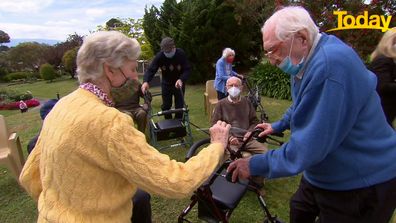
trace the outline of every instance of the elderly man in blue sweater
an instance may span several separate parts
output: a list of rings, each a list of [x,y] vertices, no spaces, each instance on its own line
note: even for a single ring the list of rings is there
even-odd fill
[[[387,124],[376,89],[376,77],[372,72],[368,71],[356,52],[336,37],[319,32],[308,12],[303,8],[294,6],[284,8],[274,13],[265,23],[262,29],[264,48],[269,62],[291,75],[292,104],[281,120],[271,124],[265,123],[256,126],[264,129],[261,136],[290,129],[291,133],[290,141],[279,148],[250,158],[237,160],[229,166],[228,171],[233,171],[233,181],[252,176],[262,176],[266,178],[276,178],[296,175],[302,172],[300,185],[290,202],[290,222],[314,223],[318,217],[320,222],[367,222],[384,223],[389,221],[396,206],[396,132]]]

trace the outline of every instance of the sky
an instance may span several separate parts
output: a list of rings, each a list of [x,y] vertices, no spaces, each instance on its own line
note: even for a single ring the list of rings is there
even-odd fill
[[[143,17],[145,6],[151,7],[152,4],[159,8],[164,0],[0,0],[0,29],[7,33],[11,39],[50,39],[54,40],[65,41],[69,34],[87,35],[90,31],[94,31],[98,25],[104,25],[110,18],[132,18],[137,19]]]

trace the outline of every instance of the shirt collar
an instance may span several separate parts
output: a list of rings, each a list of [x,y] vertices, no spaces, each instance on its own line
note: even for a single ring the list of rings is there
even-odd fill
[[[241,94],[239,97],[237,101],[234,101],[232,100],[230,95],[229,94],[227,98],[228,100],[228,101],[234,104],[240,102],[241,100]]]
[[[296,78],[301,79],[302,79],[303,76],[306,68],[306,66],[308,62],[311,58],[313,53],[315,50],[322,35],[323,34],[318,33],[313,42],[313,44],[305,61],[305,63],[303,67],[300,72],[296,75]]]
[[[96,85],[92,83],[88,82],[86,83],[81,83],[79,86],[79,87],[88,91],[92,93],[97,96],[100,100],[104,102],[107,106],[114,107],[115,104],[114,103],[103,90]]]

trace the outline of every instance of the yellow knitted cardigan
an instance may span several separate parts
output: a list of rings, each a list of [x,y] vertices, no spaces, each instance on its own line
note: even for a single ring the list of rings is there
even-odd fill
[[[132,204],[131,200],[138,187],[150,193],[169,198],[182,198],[188,196],[209,177],[223,157],[224,151],[220,143],[212,144],[204,149],[196,156],[185,163],[176,162],[147,144],[144,134],[134,128],[132,119],[114,108],[106,106],[98,97],[88,91],[82,89],[78,89],[60,100],[46,118],[36,146],[27,161],[20,176],[20,183],[33,198],[38,201],[38,222],[107,222],[129,222],[132,214]]]

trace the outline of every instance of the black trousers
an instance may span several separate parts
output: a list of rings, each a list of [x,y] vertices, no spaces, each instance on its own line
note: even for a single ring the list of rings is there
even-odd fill
[[[144,191],[138,189],[136,193],[133,198],[133,213],[131,221],[133,223],[150,223],[152,222],[151,217],[151,207],[150,198],[151,198],[150,194],[149,194]]]
[[[172,105],[172,97],[174,97],[175,104],[175,108],[183,108],[184,104],[184,98],[183,98],[185,91],[184,83],[183,82],[182,92],[177,88],[173,85],[169,84],[166,84],[162,83],[162,89],[161,89],[163,105],[162,103],[161,107],[162,111],[168,110],[171,109]],[[177,113],[176,115],[175,113],[175,118],[179,118],[181,119],[183,115],[183,113]],[[165,114],[165,119],[172,119],[172,114],[167,114],[166,116]]]
[[[316,222],[325,223],[387,223],[389,222],[396,207],[396,178],[389,181],[365,188],[345,191],[332,191],[319,188],[312,185],[302,177],[298,190],[292,197],[290,203],[290,222],[295,223],[312,223]]]

